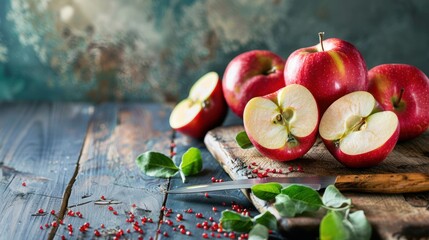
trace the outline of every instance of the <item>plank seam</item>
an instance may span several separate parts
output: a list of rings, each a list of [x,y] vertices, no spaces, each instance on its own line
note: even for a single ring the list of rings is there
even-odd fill
[[[61,205],[56,222],[57,222],[57,227],[53,227],[51,231],[48,236],[48,240],[53,240],[60,225],[60,221],[63,220],[67,210],[70,196],[72,192],[72,189],[77,177],[80,167],[80,162],[83,152],[85,146],[88,138],[87,137],[91,128],[92,127],[90,127],[93,121],[94,115],[92,115],[90,121],[88,121],[87,127],[83,143],[82,144],[76,164],[75,170],[65,190],[63,195],[63,199]]]

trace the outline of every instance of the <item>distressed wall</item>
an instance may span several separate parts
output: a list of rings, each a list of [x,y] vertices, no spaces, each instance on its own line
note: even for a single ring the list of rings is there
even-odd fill
[[[382,63],[398,62],[414,64],[429,75],[429,1],[411,0],[346,1],[336,0],[305,1],[301,0],[181,0],[163,1],[63,0],[1,0],[0,5],[0,100],[85,100],[96,101],[117,100],[174,101],[186,96],[190,85],[205,72],[213,70],[222,74],[229,61],[241,52],[253,49],[269,49],[286,58],[295,49],[317,43],[317,32],[325,31],[328,37],[339,37],[354,43],[362,52],[369,68]]]

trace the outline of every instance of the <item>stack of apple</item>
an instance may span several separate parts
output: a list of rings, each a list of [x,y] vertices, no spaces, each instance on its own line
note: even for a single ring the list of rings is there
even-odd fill
[[[243,118],[245,130],[251,142],[260,153],[274,160],[287,161],[301,157],[310,150],[319,134],[328,150],[339,162],[349,167],[370,167],[383,161],[392,150],[398,140],[407,140],[418,136],[429,128],[429,80],[425,74],[415,67],[404,64],[386,64],[375,67],[368,72],[363,57],[353,45],[343,40],[334,38],[323,40],[323,33],[319,33],[319,44],[311,47],[299,49],[292,53],[285,63],[282,58],[269,51],[256,50],[244,53],[234,58],[227,67],[224,74],[223,84],[216,73],[210,73],[201,78],[192,88],[189,97],[177,105],[170,116],[170,125],[178,131],[200,139],[211,129],[222,124],[226,114],[228,105],[234,113]]]

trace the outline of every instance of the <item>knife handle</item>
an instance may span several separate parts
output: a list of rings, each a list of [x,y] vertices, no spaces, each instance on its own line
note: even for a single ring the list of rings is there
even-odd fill
[[[403,193],[420,192],[429,191],[429,175],[421,173],[395,173],[393,174],[373,174],[351,175],[341,175],[336,177],[335,185],[339,190],[350,191],[364,192],[381,193]]]

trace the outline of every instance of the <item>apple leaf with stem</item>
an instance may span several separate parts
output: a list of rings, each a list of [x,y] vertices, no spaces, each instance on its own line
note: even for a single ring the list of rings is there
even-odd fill
[[[182,180],[184,183],[186,180],[186,176],[194,175],[199,173],[201,171],[202,167],[202,160],[201,153],[199,149],[194,147],[190,147],[182,156],[182,160],[181,163],[179,167]]]
[[[251,218],[247,216],[244,216],[238,213],[228,210],[226,210],[222,212],[222,217],[221,215],[220,221],[222,228],[227,231],[248,232],[252,229],[253,225],[254,225]]]
[[[281,190],[281,194],[276,196],[276,201],[274,205],[279,212],[282,217],[293,217],[304,212],[314,212],[318,210],[323,204],[323,203],[317,191],[309,187],[301,185],[291,185]]]
[[[253,219],[256,224],[260,224],[265,226],[266,227],[271,230],[277,230],[277,220],[275,216],[269,211],[265,211],[265,212],[254,217],[254,219]]]
[[[324,195],[323,193],[322,201],[325,206],[331,207],[338,208],[344,205],[348,206],[351,205],[351,199],[346,198],[345,196],[341,194],[337,188],[333,185],[329,185],[325,190]]]
[[[179,169],[175,164],[172,159],[161,153],[149,151],[142,154],[137,157],[136,162],[138,166],[142,172],[149,176],[167,178],[176,175]]]
[[[246,132],[244,130],[236,135],[236,141],[241,148],[244,149],[248,149],[253,147],[253,145],[248,136]]]

